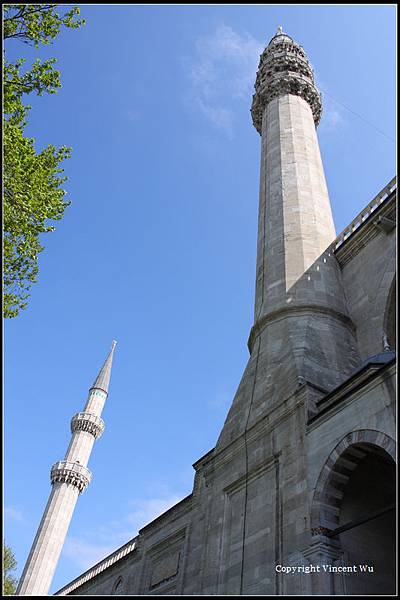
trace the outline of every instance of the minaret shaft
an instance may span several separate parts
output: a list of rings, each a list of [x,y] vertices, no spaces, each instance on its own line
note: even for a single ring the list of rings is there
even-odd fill
[[[35,538],[18,586],[17,595],[41,595],[48,593],[54,574],[79,494],[79,489],[73,484],[57,483],[53,487]]]
[[[89,459],[95,440],[94,436],[90,433],[85,431],[76,431],[72,436],[68,449],[65,456],[64,460],[72,462],[79,462],[82,466],[87,466]]]
[[[251,110],[254,125],[261,137],[260,189],[254,322],[248,344],[251,355],[217,443],[217,450],[227,446],[295,395],[301,385],[306,384],[311,399],[307,406],[313,405],[312,393],[318,383],[318,393],[324,393],[343,382],[359,363],[354,325],[348,315],[340,268],[332,249],[335,231],[316,130],[321,116],[322,106],[310,64],[302,47],[280,29],[261,55]]]
[[[255,321],[285,304],[291,289],[307,270],[329,246],[336,236],[315,126],[311,109],[308,103],[299,96],[286,94],[270,101],[265,108],[262,121],[259,224],[255,309]]]
[[[107,395],[104,391],[94,388],[90,390],[87,402],[85,408],[85,412],[86,412],[100,416],[102,412]]]
[[[104,423],[101,417],[102,409],[107,398],[115,341],[112,348],[95,382],[90,390],[84,411],[75,415],[71,421],[71,439],[64,460],[54,464],[51,470],[51,482],[53,487],[18,586],[17,595],[46,595],[50,587],[79,494],[84,491],[90,482],[91,474],[87,466],[95,440],[101,435],[104,429]]]

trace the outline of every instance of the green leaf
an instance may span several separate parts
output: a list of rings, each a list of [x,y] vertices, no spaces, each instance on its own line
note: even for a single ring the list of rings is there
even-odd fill
[[[70,202],[65,199],[66,192],[61,186],[66,181],[60,164],[71,156],[71,149],[64,146],[57,148],[51,144],[39,153],[35,150],[34,139],[26,137],[24,133],[31,107],[23,103],[23,98],[31,92],[41,96],[45,93],[54,94],[61,87],[60,72],[54,68],[55,58],[44,60],[37,59],[29,68],[25,68],[26,58],[20,58],[10,63],[5,55],[3,73],[4,106],[3,119],[4,158],[3,185],[4,200],[3,273],[4,292],[3,301],[3,313],[5,317],[15,317],[26,307],[31,285],[38,280],[38,256],[43,249],[38,236],[55,230],[51,221],[60,220]],[[35,46],[52,43],[63,27],[76,29],[85,24],[84,20],[76,20],[80,12],[78,6],[60,15],[61,5],[9,4],[3,8],[3,37],[9,43],[16,40]]]

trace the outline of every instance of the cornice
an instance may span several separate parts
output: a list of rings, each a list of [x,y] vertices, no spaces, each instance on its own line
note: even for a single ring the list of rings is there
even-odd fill
[[[368,217],[341,243],[342,244],[333,251],[341,268],[349,262],[356,256],[377,236],[382,234],[379,224],[379,218],[383,217],[387,218],[396,223],[396,212],[397,190],[394,190],[374,211],[370,213]]]
[[[248,343],[248,347],[251,354],[255,340],[257,337],[265,328],[268,324],[284,317],[294,315],[311,313],[313,314],[318,313],[327,315],[336,319],[342,322],[354,332],[356,331],[355,325],[348,315],[347,315],[329,307],[315,304],[298,304],[294,306],[285,306],[270,312],[259,319],[253,326],[250,332]]]
[[[104,571],[108,568],[124,558],[136,550],[137,536],[124,545],[89,569],[81,575],[55,593],[54,595],[67,595],[69,594]]]
[[[316,403],[316,413],[310,416],[308,423],[308,431],[318,425],[321,419],[325,420],[327,416],[331,416],[333,410],[338,410],[339,405],[345,400],[360,393],[364,393],[368,387],[376,385],[386,372],[391,371],[394,373],[396,369],[396,359],[395,356],[386,363],[373,362],[373,359],[360,368],[351,376],[336,388],[321,398]],[[393,356],[394,353],[387,353]]]
[[[192,494],[190,494],[184,498],[176,504],[139,530],[139,537],[147,534],[156,532],[164,525],[166,521],[172,522],[183,516],[187,513],[192,509]]]

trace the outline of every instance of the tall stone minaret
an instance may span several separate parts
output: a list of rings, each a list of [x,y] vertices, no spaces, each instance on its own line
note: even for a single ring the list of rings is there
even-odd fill
[[[283,305],[287,305],[288,292],[335,239],[336,235],[316,130],[321,117],[322,107],[320,95],[315,85],[313,73],[303,48],[282,31],[281,26],[261,56],[255,86],[252,109],[253,124],[261,136],[260,200],[256,283],[255,322]],[[313,288],[307,295],[307,301],[316,296]]]
[[[354,325],[348,315],[340,268],[331,247],[336,235],[316,130],[321,117],[322,105],[311,67],[303,48],[279,28],[260,57],[251,111],[254,125],[261,137],[260,188],[254,324],[249,337],[250,358],[218,442],[219,448],[228,444],[295,392],[300,385],[308,382],[326,392],[341,383],[357,365],[359,361]]]
[[[101,436],[105,426],[101,416],[102,411],[108,392],[114,349],[117,342],[113,341],[111,350],[89,392],[88,398],[83,412],[78,413],[71,419],[71,440],[64,459],[56,463],[52,466],[50,475],[52,490],[18,586],[17,595],[47,595],[50,587],[72,516],[79,494],[83,492],[90,483],[92,475],[87,466],[92,449],[95,440]]]

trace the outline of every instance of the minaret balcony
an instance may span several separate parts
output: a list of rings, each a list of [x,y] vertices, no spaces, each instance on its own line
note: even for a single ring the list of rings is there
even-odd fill
[[[96,439],[101,436],[105,428],[105,424],[102,418],[94,414],[85,412],[82,412],[75,414],[71,421],[71,432],[73,433],[77,431],[83,431],[91,433]]]
[[[82,493],[90,483],[93,474],[85,466],[81,465],[77,462],[65,461],[59,461],[52,466],[50,475],[51,483],[64,483],[71,484],[77,487],[80,493]]]

